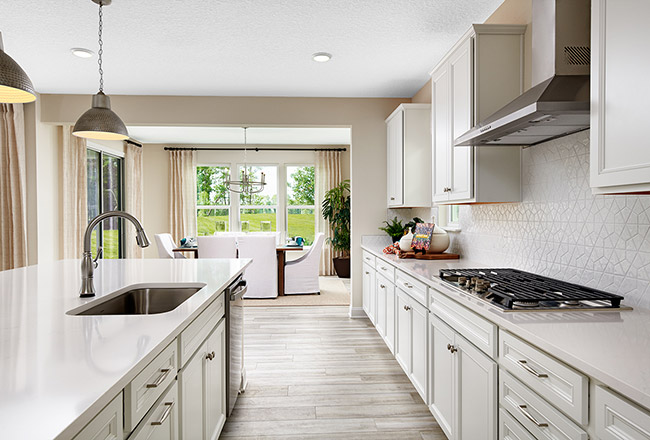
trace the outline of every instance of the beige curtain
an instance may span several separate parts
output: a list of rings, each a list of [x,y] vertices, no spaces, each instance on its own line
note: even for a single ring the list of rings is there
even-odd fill
[[[170,231],[173,237],[176,242],[184,237],[192,237],[196,236],[197,227],[196,224],[196,151],[184,150],[182,151],[170,151]]]
[[[322,217],[321,210],[321,206],[325,193],[330,189],[337,185],[342,181],[341,170],[341,153],[337,151],[316,151],[316,159],[316,200],[318,214],[317,217],[317,230],[324,233],[326,239],[332,237],[332,232],[328,222]],[[319,270],[320,275],[335,275],[332,258],[339,256],[332,248],[330,244],[326,243],[323,248],[320,261]]]
[[[142,224],[143,220],[143,164],[142,160],[143,148],[126,142],[124,142],[124,193],[125,211],[136,217]],[[129,223],[125,222],[125,242],[126,258],[143,258],[143,249],[138,246],[135,240],[135,228]]]
[[[62,207],[61,214],[62,225],[61,258],[66,259],[76,259],[81,258],[83,250],[83,234],[88,223],[87,200],[87,147],[86,140],[72,135],[72,126],[63,126],[63,139],[61,155],[62,197]]]
[[[27,262],[26,209],[25,141],[23,104],[0,104],[0,171],[0,229],[0,270],[6,270],[26,266]]]

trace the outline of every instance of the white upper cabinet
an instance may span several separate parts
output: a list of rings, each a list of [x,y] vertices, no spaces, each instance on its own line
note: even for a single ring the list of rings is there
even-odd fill
[[[434,171],[432,181],[432,202],[438,204],[502,202],[521,201],[521,148],[509,146],[484,148],[472,147],[454,147],[454,140],[473,126],[511,101],[523,92],[524,38],[525,26],[511,25],[473,25],[469,32],[458,42],[432,72],[432,167]]]
[[[591,185],[594,193],[650,192],[650,147],[644,130],[647,123],[646,105],[650,98],[650,89],[647,85],[647,72],[650,67],[650,60],[645,56],[650,30],[647,23],[650,12],[650,2],[638,0],[592,0],[591,48],[591,124],[590,163]]]
[[[431,203],[431,146],[430,112],[431,106],[428,104],[402,104],[386,119],[387,129],[387,177],[388,207],[429,207]]]

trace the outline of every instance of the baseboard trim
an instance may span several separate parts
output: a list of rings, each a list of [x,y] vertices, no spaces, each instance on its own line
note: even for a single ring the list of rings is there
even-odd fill
[[[349,317],[355,319],[363,318],[367,318],[367,316],[365,312],[362,307],[350,307]]]

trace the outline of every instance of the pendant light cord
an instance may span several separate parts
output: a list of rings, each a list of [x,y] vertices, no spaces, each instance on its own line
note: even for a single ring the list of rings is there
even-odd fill
[[[102,58],[103,52],[103,41],[102,37],[103,29],[103,2],[100,2],[99,7],[99,23],[98,40],[99,44],[98,57],[98,63],[100,79],[99,88],[99,92],[103,92],[104,83],[103,76]]]

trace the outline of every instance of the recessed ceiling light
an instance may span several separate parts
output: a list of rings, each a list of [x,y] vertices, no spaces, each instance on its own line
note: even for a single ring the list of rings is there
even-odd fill
[[[332,57],[332,55],[328,53],[324,52],[317,52],[319,53],[315,53],[312,55],[312,59],[317,62],[321,62],[321,63],[329,61]]]
[[[72,48],[71,50],[72,54],[78,57],[83,58],[89,58],[93,57],[94,53],[94,52],[88,49],[82,48]]]

